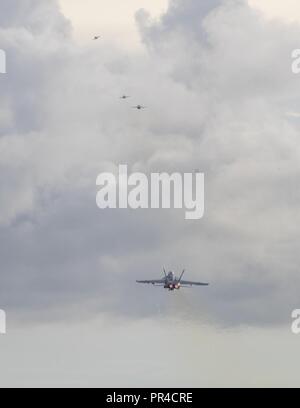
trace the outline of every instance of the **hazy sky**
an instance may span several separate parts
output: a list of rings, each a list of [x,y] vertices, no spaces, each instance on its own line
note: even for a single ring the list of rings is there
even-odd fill
[[[13,329],[7,337],[1,338],[0,356],[1,360],[0,380],[2,386],[75,387],[173,387],[299,387],[299,359],[297,351],[299,347],[299,338],[290,335],[288,328],[263,330],[258,329],[224,330],[210,327],[204,324],[197,326],[188,322],[170,318],[163,319],[157,314],[154,319],[134,321],[106,322],[100,319],[78,321],[74,323],[55,324],[51,323]]]
[[[103,0],[88,0],[84,1],[78,0],[59,0],[64,13],[72,22],[76,38],[80,41],[90,41],[91,34],[100,32],[105,38],[127,48],[139,47],[140,43],[140,39],[137,28],[134,22],[134,15],[137,10],[143,8],[150,12],[153,17],[157,17],[168,8],[169,0],[125,0],[127,1],[113,0],[109,1]],[[300,21],[300,4],[298,0],[249,0],[250,4],[261,10],[269,17],[277,17],[292,20],[296,20]]]
[[[286,1],[278,0],[249,0],[250,4],[264,11],[267,16],[272,18],[274,17],[287,20],[293,20],[300,21],[300,3],[296,0],[284,0]]]
[[[291,73],[291,50],[300,47],[300,24],[291,24],[287,17],[298,14],[299,6],[285,1],[285,11],[268,7],[267,15],[252,8],[241,0],[172,0],[169,4],[151,1],[64,1],[63,9],[56,0],[2,0],[0,18],[0,48],[7,50],[8,74],[0,77],[0,260],[0,308],[7,311],[8,335],[0,338],[0,385],[138,385],[191,385],[195,386],[260,385],[300,385],[299,338],[291,334],[291,311],[299,307],[300,169],[299,120],[286,114],[300,111],[300,78]],[[180,211],[100,211],[96,205],[96,177],[102,171],[116,170],[118,164],[128,164],[130,169],[144,171],[204,171],[206,179],[206,211],[203,220],[188,223]],[[185,268],[190,279],[211,282],[209,287],[169,294],[158,288],[136,286],[135,280],[160,277],[163,266],[178,273]],[[149,108],[141,113],[130,108],[132,103],[143,103]],[[124,92],[133,96],[130,102],[119,100]],[[95,33],[104,35],[100,41],[91,41]],[[285,18],[271,20],[276,13]]]
[[[157,16],[167,9],[168,0],[125,0],[127,1],[113,0],[109,1],[103,0],[88,0],[84,2],[80,0],[60,0],[61,7],[65,15],[70,18],[74,26],[76,36],[79,41],[89,41],[92,35],[98,33],[104,36],[107,40],[115,42],[122,46],[129,48],[136,47],[140,44],[140,40],[134,18],[135,13],[138,9],[143,8],[147,9],[153,16]]]

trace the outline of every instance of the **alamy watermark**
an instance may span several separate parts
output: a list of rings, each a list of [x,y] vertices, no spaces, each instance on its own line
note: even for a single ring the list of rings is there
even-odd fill
[[[6,74],[7,72],[6,52],[4,50],[0,49],[0,74]]]
[[[297,309],[292,312],[292,318],[293,320],[291,329],[293,334],[299,335],[300,333],[300,309]]]
[[[185,209],[185,219],[190,220],[200,220],[204,215],[204,173],[175,173],[171,174],[163,173],[151,173],[150,178],[145,174],[140,172],[128,174],[128,165],[119,165],[119,175],[111,173],[103,173],[99,174],[96,184],[101,187],[97,195],[96,201],[99,209],[117,209],[125,209],[129,208],[134,209],[157,209],[161,208],[166,209]]]
[[[0,310],[0,335],[2,335],[6,334],[6,314],[4,310]]]
[[[293,73],[295,74],[299,74],[300,72],[300,49],[296,49],[292,51],[292,56],[291,54],[292,60],[292,64],[291,68]]]

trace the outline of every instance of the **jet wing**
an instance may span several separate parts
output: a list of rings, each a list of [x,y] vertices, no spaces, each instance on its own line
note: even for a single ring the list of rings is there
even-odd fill
[[[165,280],[161,279],[159,280],[150,280],[136,281],[137,283],[146,284],[154,284],[152,285],[159,284],[164,284],[165,282]]]
[[[190,286],[207,286],[210,284],[206,283],[197,282],[187,281],[181,280],[181,282],[180,282],[183,287],[185,285]]]

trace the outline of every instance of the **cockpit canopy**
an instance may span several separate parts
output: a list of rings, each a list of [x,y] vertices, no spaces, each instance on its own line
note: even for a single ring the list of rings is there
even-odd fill
[[[174,280],[174,274],[171,270],[168,275],[169,280]]]

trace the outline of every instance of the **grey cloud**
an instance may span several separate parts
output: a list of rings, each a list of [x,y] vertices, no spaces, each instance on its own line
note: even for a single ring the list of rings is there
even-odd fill
[[[12,0],[10,1],[3,1],[1,7],[0,26],[5,29],[24,28],[29,30],[35,35],[51,31],[53,35],[58,35],[59,33],[68,34],[70,33],[70,24],[67,22],[65,17],[60,12],[57,0],[42,1],[36,0]]]
[[[71,41],[69,22],[61,16],[55,2],[14,2],[4,1],[7,18],[1,17],[0,40],[7,44],[12,68],[0,93],[11,119],[0,123],[1,211],[0,249],[2,264],[0,276],[1,299],[9,309],[31,312],[59,307],[87,308],[92,313],[104,313],[139,318],[168,312],[170,305],[175,306],[175,313],[197,321],[200,314],[212,322],[221,322],[226,325],[279,323],[288,317],[298,298],[298,219],[299,196],[296,192],[299,173],[298,123],[285,116],[285,112],[297,110],[300,79],[290,74],[290,52],[300,36],[300,27],[276,22],[268,22],[243,2],[226,2],[172,1],[167,13],[158,21],[152,21],[141,11],[137,18],[148,55],[127,56],[105,46],[100,51],[92,46],[82,49]],[[96,176],[101,171],[115,168],[120,163],[128,163],[132,169],[147,171],[186,171],[198,168],[206,172],[206,214],[204,220],[194,223],[185,222],[181,212],[100,212],[96,207]],[[161,292],[134,286],[135,278],[159,275],[162,265],[176,269],[187,268],[191,278],[207,280],[213,283],[208,290],[180,294],[175,304]],[[124,89],[150,108],[140,115],[118,100]]]

